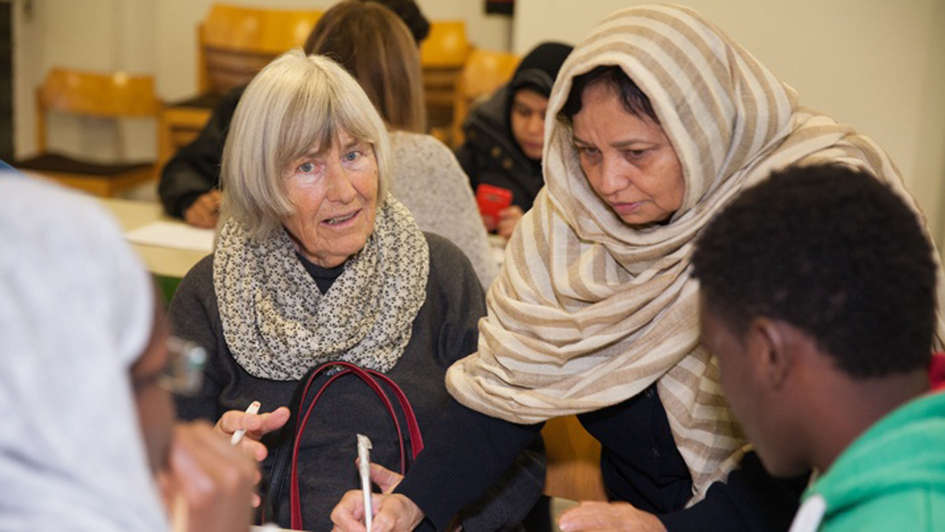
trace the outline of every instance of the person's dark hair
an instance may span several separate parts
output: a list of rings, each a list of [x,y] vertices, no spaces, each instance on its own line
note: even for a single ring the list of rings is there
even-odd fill
[[[879,377],[926,367],[930,359],[935,322],[936,267],[932,249],[916,215],[899,195],[868,173],[837,164],[794,166],[772,173],[771,178],[743,192],[710,223],[698,241],[692,263],[709,311],[717,312],[729,329],[741,337],[752,318],[761,316],[784,321],[808,333],[845,373],[858,378]]]
[[[360,0],[367,2],[374,2],[383,5],[392,11],[405,23],[413,37],[417,47],[429,35],[430,29],[430,23],[424,15],[417,4],[412,0]]]
[[[573,48],[571,45],[559,42],[549,41],[539,44],[525,55],[517,67],[509,83],[512,97],[518,90],[528,89],[548,98],[555,80],[561,67]]]
[[[601,65],[584,74],[575,77],[572,81],[571,90],[565,103],[558,114],[558,120],[566,124],[571,124],[572,119],[582,109],[582,99],[584,91],[587,87],[596,83],[604,83],[615,89],[620,96],[625,110],[629,113],[642,119],[648,118],[658,125],[661,123],[652,107],[650,100],[619,66],[613,65]]]

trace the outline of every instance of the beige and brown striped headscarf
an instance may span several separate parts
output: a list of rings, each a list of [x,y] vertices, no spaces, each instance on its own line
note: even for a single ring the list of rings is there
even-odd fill
[[[554,117],[566,102],[573,78],[600,65],[619,65],[647,95],[682,165],[686,189],[682,206],[667,224],[640,229],[628,227],[596,196],[581,171],[570,128],[551,118],[546,123],[543,164],[546,186],[508,244],[504,269],[487,294],[488,316],[480,322],[479,351],[453,365],[446,376],[449,392],[469,408],[514,422],[534,423],[557,416],[596,410],[629,399],[656,381],[675,440],[693,476],[693,502],[700,500],[711,482],[724,478],[740,456],[744,444],[721,395],[716,362],[698,343],[697,283],[689,276],[694,241],[709,219],[738,192],[788,164],[833,160],[867,169],[908,197],[890,160],[872,141],[826,117],[798,107],[795,93],[728,36],[687,8],[645,5],[616,12],[604,20],[572,53],[561,69],[549,101],[548,117]]]

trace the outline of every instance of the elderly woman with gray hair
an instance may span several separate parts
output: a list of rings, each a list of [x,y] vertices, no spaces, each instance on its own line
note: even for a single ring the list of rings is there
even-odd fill
[[[197,396],[177,399],[181,417],[217,420],[217,429],[228,434],[240,429],[270,447],[263,465],[270,518],[284,526],[290,523],[290,489],[285,465],[291,452],[300,413],[293,411],[293,423],[285,424],[301,397],[307,403],[324,382],[335,379],[324,391],[300,438],[297,457],[302,519],[307,530],[330,530],[329,511],[347,490],[357,488],[355,434],[367,434],[373,442],[372,461],[395,469],[401,455],[396,427],[381,402],[354,375],[322,374],[303,392],[309,372],[327,361],[343,361],[386,375],[404,389],[423,431],[430,426],[449,401],[443,378],[449,365],[476,348],[478,320],[484,315],[484,294],[467,257],[447,239],[420,231],[408,210],[389,194],[390,146],[384,123],[356,81],[331,59],[291,51],[272,62],[253,79],[239,102],[225,147],[222,167],[224,219],[220,227],[214,254],[199,262],[183,280],[171,305],[170,315],[177,334],[203,345],[209,352],[204,390]],[[542,454],[527,450],[485,497],[459,514],[464,529],[493,530],[520,521],[539,495],[545,474]],[[261,402],[266,413],[253,416],[242,411],[255,400]],[[384,479],[374,479],[383,490]]]

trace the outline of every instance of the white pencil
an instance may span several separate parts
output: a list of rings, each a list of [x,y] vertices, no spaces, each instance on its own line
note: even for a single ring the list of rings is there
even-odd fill
[[[233,433],[230,441],[231,445],[237,445],[241,440],[245,434],[245,429],[238,429]],[[257,414],[262,404],[258,401],[254,401],[246,408],[245,414],[249,414],[253,415]]]
[[[366,531],[370,532],[372,524],[372,503],[370,475],[370,460],[369,451],[372,447],[372,443],[368,437],[361,434],[357,434],[357,446],[359,462],[359,470],[363,499]]]

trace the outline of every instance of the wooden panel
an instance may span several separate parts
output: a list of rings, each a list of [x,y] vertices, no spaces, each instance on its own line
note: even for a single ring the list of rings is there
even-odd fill
[[[47,109],[53,109],[64,112],[95,116],[116,117],[120,116],[133,117],[155,117],[160,104],[155,95],[153,77],[149,75],[134,76],[123,72],[109,73],[96,73],[57,68],[52,68],[38,92],[39,101]]]
[[[428,37],[421,43],[420,50],[421,62],[422,66],[441,67],[461,67],[465,62],[471,47],[466,35],[465,22],[460,20],[449,20],[445,21],[432,21]]]
[[[47,149],[46,128],[47,114],[49,110],[72,114],[107,118],[140,117],[156,118],[161,105],[155,94],[153,77],[149,75],[131,75],[124,72],[106,73],[90,72],[53,67],[36,93],[36,123],[38,154],[36,158],[42,158]],[[82,175],[79,171],[89,171],[79,164],[77,172],[55,171],[42,171],[45,177],[99,196],[110,197],[123,190],[131,188],[153,178],[156,171],[153,166],[132,170],[125,170],[121,167],[112,167],[115,172],[107,175],[99,173]],[[75,158],[80,164],[82,159]]]
[[[548,496],[565,498],[577,501],[584,500],[607,501],[600,470],[600,457],[601,447],[598,441],[585,431],[575,415],[549,420],[542,430],[547,456],[547,468],[544,492]]]
[[[59,172],[42,172],[30,171],[31,175],[42,177],[59,183],[65,186],[81,190],[99,197],[112,197],[121,191],[129,189],[153,179],[154,173],[152,166],[144,169],[129,172],[115,176],[101,176]]]
[[[222,4],[215,4],[198,28],[198,78],[201,91],[221,94],[234,87],[248,83],[257,72],[275,57],[292,48],[302,46],[321,14],[319,10],[286,10],[255,8]]]
[[[224,49],[251,51],[274,55],[303,44],[320,16],[321,10],[288,10],[260,8],[221,4],[214,4],[203,24],[204,42],[207,46]]]
[[[158,172],[179,149],[192,141],[201,131],[212,114],[210,109],[190,107],[172,107],[168,106],[161,110],[158,131]]]
[[[257,72],[278,55],[253,52],[225,50],[208,47],[204,47],[204,58],[207,68],[205,75],[207,85],[213,93],[222,94],[237,86],[248,84]]]
[[[509,80],[512,76],[520,60],[519,56],[510,53],[477,49],[472,51],[457,79],[453,109],[451,140],[454,147],[461,145],[463,141],[462,124],[465,119],[470,107],[475,100],[489,94]]]

